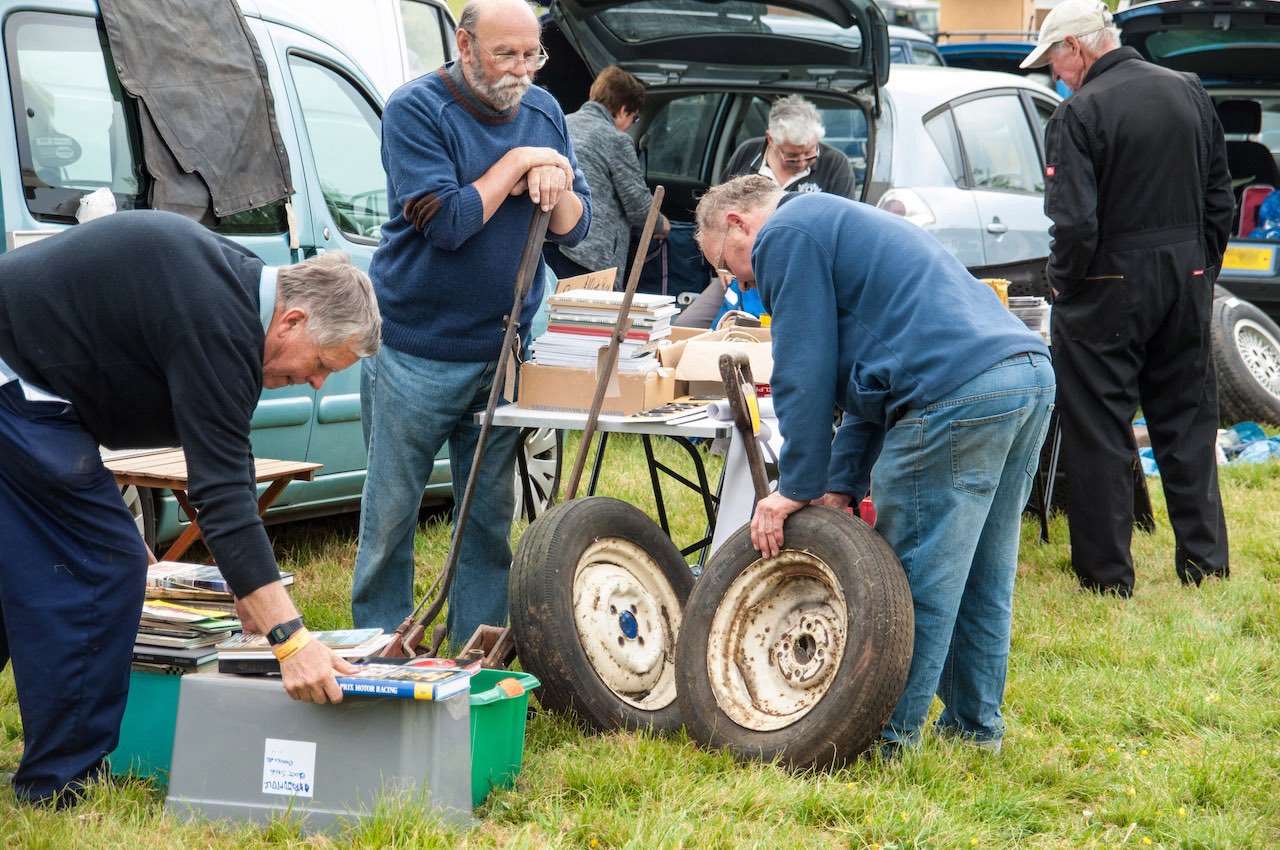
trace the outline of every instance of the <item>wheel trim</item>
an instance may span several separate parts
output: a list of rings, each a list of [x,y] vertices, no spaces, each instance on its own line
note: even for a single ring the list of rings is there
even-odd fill
[[[141,495],[137,486],[133,485],[128,485],[121,488],[122,498],[127,509],[130,513],[141,536],[146,540],[145,521],[141,501]]]
[[[558,453],[557,430],[549,428],[540,428],[529,431],[519,448],[524,455],[527,478],[532,496],[539,511],[545,508],[557,483]],[[516,512],[517,518],[524,513],[524,482],[521,478],[518,464],[515,473]]]
[[[595,541],[579,559],[573,578],[573,608],[575,625],[582,648],[595,672],[606,686],[625,703],[641,710],[656,711],[675,702],[674,650],[679,636],[681,604],[659,566],[643,548],[623,539],[606,538]]]
[[[1248,319],[1242,319],[1233,327],[1233,334],[1237,350],[1248,372],[1267,393],[1280,401],[1280,342],[1264,327],[1259,323]]]
[[[784,550],[777,557],[757,560],[743,571],[725,592],[712,618],[707,660],[710,688],[720,709],[739,726],[758,732],[771,732],[787,727],[805,716],[826,696],[845,652],[850,627],[844,593],[833,570],[824,561],[807,552]]]

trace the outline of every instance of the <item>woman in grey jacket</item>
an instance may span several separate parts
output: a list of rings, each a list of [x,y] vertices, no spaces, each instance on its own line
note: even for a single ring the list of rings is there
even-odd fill
[[[626,131],[634,121],[644,101],[644,87],[633,75],[616,66],[608,66],[598,75],[591,87],[588,102],[566,118],[573,149],[592,193],[592,220],[588,233],[581,243],[571,248],[548,243],[544,252],[545,259],[557,276],[562,278],[613,267],[618,267],[617,283],[620,287],[625,278],[632,229],[644,224],[652,196],[641,171],[634,144]],[[655,227],[659,239],[670,231],[670,222],[662,215]]]

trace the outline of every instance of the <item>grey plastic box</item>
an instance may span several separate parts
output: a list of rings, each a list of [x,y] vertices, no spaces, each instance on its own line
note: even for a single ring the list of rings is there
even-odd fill
[[[327,830],[344,820],[370,816],[381,801],[404,798],[438,811],[448,823],[471,823],[470,704],[466,691],[442,702],[348,696],[339,705],[318,705],[291,700],[279,680],[208,673],[182,676],[166,810],[182,818],[234,819],[261,822],[285,815],[309,831]]]

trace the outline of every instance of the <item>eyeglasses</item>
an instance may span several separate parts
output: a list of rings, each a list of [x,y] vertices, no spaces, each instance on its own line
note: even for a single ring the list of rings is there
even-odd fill
[[[719,255],[713,265],[713,268],[717,275],[724,277],[734,277],[733,273],[725,267],[724,256],[727,239],[731,226],[731,222],[726,221],[726,226],[723,233]]]
[[[497,69],[504,72],[512,72],[518,65],[523,64],[527,70],[533,71],[543,68],[548,60],[549,56],[545,49],[540,47],[538,53],[522,55],[510,52],[494,53],[484,46],[472,32],[465,30],[471,38],[472,42],[482,49],[493,61]]]
[[[815,162],[819,157],[818,153],[795,155],[788,155],[784,153],[779,148],[778,153],[781,161],[788,166],[809,165]]]

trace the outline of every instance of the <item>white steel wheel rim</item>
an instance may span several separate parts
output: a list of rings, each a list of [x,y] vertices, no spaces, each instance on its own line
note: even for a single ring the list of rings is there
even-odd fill
[[[1236,324],[1233,330],[1235,344],[1247,370],[1262,388],[1272,396],[1280,400],[1280,342],[1260,323],[1245,318]]]
[[[140,536],[145,537],[145,519],[142,508],[140,489],[135,485],[128,485],[121,488],[121,494],[126,508],[130,513]]]
[[[829,691],[846,648],[850,626],[844,592],[830,566],[807,551],[785,550],[773,558],[759,559],[744,570],[728,588],[713,615],[707,657],[709,683],[718,706],[734,722],[750,731],[769,732],[784,728],[806,716]]]
[[[674,650],[679,636],[681,605],[661,567],[644,549],[625,539],[603,538],[590,545],[579,560],[573,578],[573,616],[580,643],[593,669],[608,688],[629,706],[648,711],[659,710],[675,702]]]
[[[557,457],[557,430],[550,428],[539,428],[528,432],[519,449],[524,454],[527,479],[532,496],[539,511],[545,507],[552,494],[552,490],[556,483]],[[525,481],[521,477],[520,467],[517,463],[515,474],[516,516],[521,516],[524,512]]]

